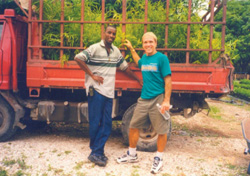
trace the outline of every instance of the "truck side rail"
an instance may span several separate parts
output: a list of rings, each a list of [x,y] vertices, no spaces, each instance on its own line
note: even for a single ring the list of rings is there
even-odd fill
[[[233,67],[229,60],[225,61],[224,57],[220,57],[217,63],[213,62],[212,57],[212,52],[219,52],[223,55],[225,51],[226,8],[227,0],[210,0],[209,5],[209,10],[204,16],[202,21],[195,22],[191,20],[192,8],[192,0],[188,0],[188,14],[187,21],[169,21],[170,0],[166,0],[166,21],[156,22],[148,21],[148,0],[145,0],[145,16],[144,21],[128,21],[126,18],[126,0],[122,0],[122,19],[119,21],[109,21],[105,20],[105,0],[101,1],[101,21],[87,21],[84,19],[85,15],[84,11],[85,1],[81,1],[81,21],[73,21],[65,20],[64,8],[66,0],[61,0],[61,15],[60,20],[51,20],[43,19],[43,11],[44,1],[40,0],[39,5],[39,13],[37,18],[34,14],[36,13],[32,10],[32,0],[29,3],[28,26],[29,27],[28,42],[27,80],[27,85],[30,89],[30,93],[33,89],[48,88],[60,88],[84,89],[84,72],[79,69],[73,61],[62,62],[65,50],[82,50],[87,48],[83,45],[84,29],[84,24],[100,24],[101,28],[101,35],[103,35],[105,25],[110,23],[122,25],[122,32],[126,34],[126,25],[131,24],[140,24],[144,25],[144,32],[147,32],[147,26],[151,24],[160,24],[165,25],[165,47],[156,49],[167,55],[171,52],[186,52],[184,62],[180,63],[171,63],[173,88],[173,92],[179,92],[188,93],[193,92],[202,93],[216,93],[220,94],[229,93],[232,89],[232,75]],[[210,25],[209,38],[209,47],[205,49],[203,48],[190,48],[190,41],[191,25],[195,24],[204,25]],[[169,25],[187,25],[187,29],[186,34],[187,38],[186,43],[186,48],[168,48]],[[44,23],[55,23],[60,24],[60,44],[57,46],[44,46],[42,36]],[[65,23],[80,24],[80,45],[76,47],[68,46],[64,46],[64,27]],[[116,90],[129,90],[140,91],[141,87],[135,80],[132,80],[118,70],[116,84]],[[190,52],[194,52],[204,51],[208,52],[208,63],[204,64],[193,64],[190,60]],[[59,50],[60,60],[56,61],[48,60],[44,60],[43,49],[55,49]],[[221,48],[214,48],[213,45],[214,26],[219,24],[221,25]],[[214,21],[214,15],[221,9],[223,10],[222,17],[222,21]],[[137,75],[141,76],[140,72],[137,68],[133,68]],[[121,52],[125,57],[125,48],[120,48]],[[138,51],[142,51],[142,48],[134,48]]]

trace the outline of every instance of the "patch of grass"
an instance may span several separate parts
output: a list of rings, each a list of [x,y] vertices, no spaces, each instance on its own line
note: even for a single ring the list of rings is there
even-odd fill
[[[63,173],[63,169],[54,169],[55,176],[56,175],[64,175],[59,173]]]
[[[14,165],[16,162],[14,159],[9,159],[5,157],[2,161],[2,163],[6,166]]]
[[[4,170],[1,166],[0,169],[0,176],[7,176],[8,174],[6,170]]]
[[[134,165],[131,167],[136,168],[140,168],[140,166],[138,165]]]
[[[86,173],[77,172],[76,175],[79,176],[86,176]]]
[[[84,164],[86,163],[82,161],[80,162],[76,162],[76,167],[75,165],[74,169],[78,170],[82,168],[83,164]]]
[[[162,176],[171,176],[171,175],[167,173],[163,173]]]
[[[49,163],[48,167],[48,171],[52,171],[52,169],[53,169],[51,165]]]
[[[233,172],[227,175],[229,176],[233,176],[237,175],[238,176],[248,176],[247,171],[246,172],[247,168],[243,167],[235,166],[237,165],[228,164],[225,166]]]
[[[17,162],[20,168],[24,170],[25,169],[29,168],[29,166],[27,166],[24,160],[25,159],[18,159]]]
[[[221,112],[220,109],[214,106],[210,106],[209,116],[215,119],[221,120],[222,118],[220,112]]]
[[[213,146],[217,146],[222,142],[220,141],[212,141],[211,144]]]
[[[206,160],[204,159],[198,159],[199,162],[204,162]]]
[[[67,155],[71,153],[73,151],[65,151],[64,153]]]
[[[56,153],[57,151],[57,149],[54,149],[52,152],[52,153]]]
[[[44,152],[40,152],[38,158],[41,158],[43,156]]]
[[[203,140],[202,139],[198,139],[195,141],[199,142],[203,142]]]
[[[226,167],[229,169],[234,170],[237,166],[231,164],[227,164]]]
[[[137,169],[136,169],[132,171],[131,176],[140,176],[140,174],[139,174]]]
[[[21,171],[23,170],[19,170],[13,175],[16,176],[22,176],[27,175]]]
[[[65,175],[61,173],[63,173],[63,169],[61,169],[53,168],[49,163],[48,167],[48,171],[54,171],[55,175]]]

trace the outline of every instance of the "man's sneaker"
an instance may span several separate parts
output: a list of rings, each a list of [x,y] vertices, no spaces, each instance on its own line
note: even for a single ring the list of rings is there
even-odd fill
[[[154,174],[158,173],[161,169],[163,164],[163,160],[158,157],[154,157],[154,160],[153,164],[151,168],[151,173]]]
[[[116,159],[117,163],[135,163],[139,161],[137,155],[137,154],[134,156],[129,155],[129,151],[127,151],[127,154],[126,154],[121,157],[119,157]]]
[[[103,167],[106,166],[107,163],[108,162],[103,159],[103,156],[99,156],[95,155],[91,154],[93,155],[89,155],[88,159],[92,162],[95,163],[95,164]]]

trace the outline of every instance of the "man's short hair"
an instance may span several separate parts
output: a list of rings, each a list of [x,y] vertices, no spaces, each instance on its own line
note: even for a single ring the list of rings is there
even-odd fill
[[[144,35],[142,36],[142,40],[143,42],[143,38],[146,36],[150,36],[154,38],[152,39],[156,40],[154,41],[157,42],[157,38],[155,34],[152,32],[148,32],[144,33]]]
[[[116,29],[116,26],[114,25],[107,25],[105,29],[105,31],[106,31],[108,27],[112,27],[112,28]]]

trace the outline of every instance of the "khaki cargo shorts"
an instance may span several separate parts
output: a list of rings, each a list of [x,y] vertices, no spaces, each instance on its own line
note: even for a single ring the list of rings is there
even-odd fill
[[[149,128],[149,127],[151,123],[153,127],[157,134],[167,134],[169,130],[169,126],[170,120],[165,120],[162,116],[160,112],[158,110],[156,105],[157,103],[161,104],[162,103],[164,98],[164,94],[160,94],[160,95],[152,99],[143,99],[140,97],[137,102],[137,104],[134,111],[131,122],[130,123],[130,128],[145,129]]]

